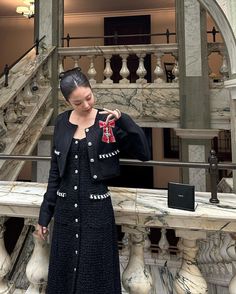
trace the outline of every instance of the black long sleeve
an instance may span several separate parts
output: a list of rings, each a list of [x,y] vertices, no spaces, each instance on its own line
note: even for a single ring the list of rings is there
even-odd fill
[[[134,158],[138,159],[142,161],[147,161],[151,159],[151,154],[145,134],[141,127],[138,126],[128,114],[122,112],[121,117],[117,120],[116,121],[116,126],[120,129],[118,129],[116,134],[118,138],[118,142],[120,150],[122,150],[131,157]]]
[[[54,152],[55,146],[55,135],[57,123],[57,119],[56,119],[53,137],[53,142],[51,150],[51,161],[49,173],[48,183],[46,193],[44,194],[44,198],[40,208],[39,218],[38,223],[43,226],[47,227],[54,213],[54,209],[56,204],[57,196],[56,192],[59,186],[61,180],[58,167],[57,160],[56,156]]]

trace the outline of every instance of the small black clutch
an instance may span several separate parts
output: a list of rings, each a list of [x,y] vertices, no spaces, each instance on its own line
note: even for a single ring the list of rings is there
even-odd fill
[[[195,202],[195,186],[188,184],[176,183],[172,182],[168,182],[168,207],[178,209],[191,211],[195,211],[196,207]]]

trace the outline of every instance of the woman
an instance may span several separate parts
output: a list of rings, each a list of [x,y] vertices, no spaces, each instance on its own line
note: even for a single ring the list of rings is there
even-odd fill
[[[47,189],[41,206],[37,228],[38,234],[43,240],[48,232],[48,224],[54,215],[54,224],[50,256],[48,277],[47,294],[70,294],[74,293],[85,294],[121,294],[121,288],[117,234],[110,192],[105,180],[119,175],[119,154],[122,149],[134,157],[143,160],[150,160],[150,154],[148,146],[143,130],[125,113],[121,113],[118,109],[110,110],[105,108],[101,110],[94,107],[95,99],[88,80],[78,67],[61,74],[60,87],[63,95],[72,107],[72,109],[59,114],[56,119],[53,137],[52,157]]]

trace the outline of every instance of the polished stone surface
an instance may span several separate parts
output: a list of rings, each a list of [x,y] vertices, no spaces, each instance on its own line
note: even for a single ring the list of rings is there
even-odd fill
[[[236,232],[236,194],[226,193],[219,193],[220,204],[216,205],[209,203],[210,193],[206,192],[196,192],[196,201],[198,205],[195,212],[186,211],[175,209],[167,208],[167,191],[155,189],[142,189],[115,187],[110,187],[113,206],[115,213],[117,224],[124,224],[151,227],[182,228],[200,230],[208,230],[232,232]],[[0,215],[20,217],[18,216],[37,218],[43,195],[46,189],[46,184],[37,183],[33,183],[0,181]]]
[[[200,7],[199,3],[195,0],[184,0],[184,12],[185,20],[184,24],[185,28],[185,49],[186,75],[187,77],[202,76],[202,70],[201,47],[200,16]]]

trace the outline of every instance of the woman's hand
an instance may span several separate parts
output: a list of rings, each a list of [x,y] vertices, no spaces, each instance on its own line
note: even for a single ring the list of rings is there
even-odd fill
[[[37,223],[36,232],[37,230],[37,235],[43,240],[47,239],[45,237],[48,235],[49,231],[47,227],[44,227],[38,224]]]
[[[120,118],[121,117],[121,113],[119,109],[112,110],[105,108],[102,109],[105,111],[103,111],[98,112],[104,114],[108,114],[108,115],[106,119],[106,124],[107,124],[109,120],[114,119],[116,120]]]

